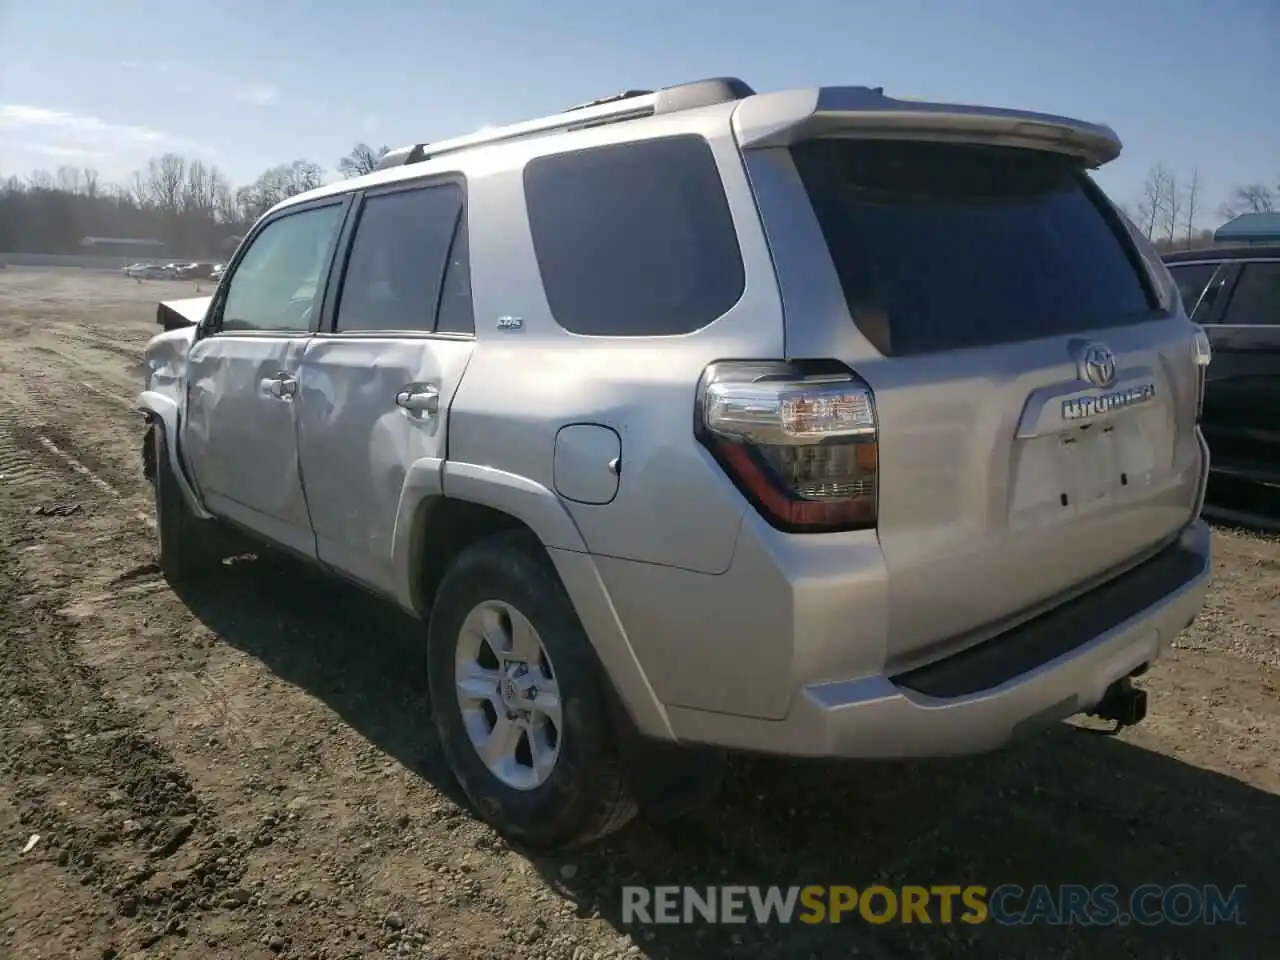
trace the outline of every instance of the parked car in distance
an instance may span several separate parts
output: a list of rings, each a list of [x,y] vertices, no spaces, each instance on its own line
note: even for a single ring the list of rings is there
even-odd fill
[[[225,269],[225,264],[221,263],[213,265],[209,276],[211,280],[217,281],[221,279]]]
[[[181,265],[177,271],[177,278],[185,280],[190,279],[210,279],[214,268],[214,264],[207,262],[194,262]]]
[[[1127,725],[1144,719],[1146,695],[1132,684],[1199,613],[1211,574],[1210,532],[1200,516],[1208,468],[1197,416],[1208,346],[1155,251],[1088,175],[1122,149],[1108,126],[1022,111],[894,99],[865,86],[758,93],[734,78],[615,95],[519,125],[389,152],[379,170],[278,203],[245,236],[214,295],[160,304],[161,332],[145,348],[143,472],[154,485],[160,570],[173,583],[214,573],[238,536],[290,553],[420,617],[433,720],[448,763],[477,812],[510,839],[552,849],[612,833],[640,811],[668,818],[711,796],[725,750],[833,758],[937,757],[988,751],[1081,712]]]
[[[137,279],[167,279],[172,275],[165,265],[154,263],[138,263],[125,268],[126,275]]]
[[[1163,260],[1177,284],[1188,314],[1206,329],[1214,358],[1207,371],[1202,428],[1210,448],[1211,469],[1217,486],[1232,494],[1231,502],[1211,502],[1205,506],[1206,515],[1280,530],[1280,247],[1279,243],[1182,251],[1164,255]],[[1241,493],[1249,501],[1242,505],[1234,502]]]

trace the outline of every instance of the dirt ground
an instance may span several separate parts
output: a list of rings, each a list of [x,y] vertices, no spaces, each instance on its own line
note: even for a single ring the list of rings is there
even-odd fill
[[[1116,737],[1093,736],[1073,723],[999,754],[928,764],[833,765],[737,759],[716,809],[675,826],[634,825],[597,849],[552,859],[513,850],[468,816],[432,742],[418,630],[399,615],[299,568],[242,560],[202,589],[175,596],[154,568],[150,493],[140,473],[139,360],[160,298],[194,295],[194,284],[132,281],[83,271],[0,270],[0,957],[376,957],[524,958],[1007,957],[1275,957],[1280,903],[1280,540],[1218,528],[1215,582],[1206,612],[1142,682],[1152,697],[1148,722]],[[1125,892],[1141,884],[1247,885],[1247,924],[1212,927],[845,925],[626,927],[621,916],[622,884],[899,884],[1112,883]]]

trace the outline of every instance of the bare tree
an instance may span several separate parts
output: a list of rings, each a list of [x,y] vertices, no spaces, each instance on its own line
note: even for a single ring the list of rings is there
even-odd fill
[[[318,187],[323,183],[324,171],[317,163],[303,159],[299,159],[281,168],[281,181],[284,197],[296,196]]]
[[[1246,213],[1265,213],[1275,211],[1276,197],[1268,187],[1263,184],[1252,184],[1235,188],[1228,201],[1220,209],[1220,215],[1225,219],[1231,219]]]
[[[56,175],[57,189],[68,194],[76,194],[80,192],[81,184],[80,172],[78,168],[67,166],[62,166],[57,169]]]
[[[170,154],[154,158],[121,185],[101,184],[97,170],[64,166],[53,173],[40,169],[25,177],[0,177],[0,250],[21,250],[36,253],[78,253],[83,235],[164,239],[180,255],[205,256],[225,254],[228,238],[244,234],[244,228],[266,210],[285,198],[314,189],[325,180],[323,169],[305,158],[266,169],[254,182],[237,190],[216,168],[200,160]]]
[[[215,220],[219,223],[228,224],[237,222],[238,216],[235,193],[230,183],[226,180],[220,177],[215,189],[215,205],[214,212]]]
[[[1161,214],[1162,232],[1166,241],[1171,247],[1174,243],[1181,223],[1184,198],[1175,173],[1170,171],[1168,175],[1166,195],[1164,204]]]
[[[1168,205],[1173,178],[1163,163],[1157,163],[1149,172],[1142,185],[1142,195],[1137,204],[1135,223],[1149,239],[1154,239],[1157,227],[1161,223]]]
[[[181,210],[184,197],[187,163],[184,158],[176,154],[169,153],[159,158],[153,159],[148,164],[147,179],[152,200],[166,214],[173,215]]]
[[[346,178],[358,177],[373,172],[377,167],[382,158],[389,152],[389,147],[383,145],[375,150],[365,143],[361,142],[356,144],[349,154],[340,159],[337,166],[340,173]]]
[[[140,171],[135,171],[132,175],[125,191],[139,209],[145,209],[151,206],[154,201],[149,179]]]
[[[1198,204],[1200,188],[1198,173],[1198,168],[1194,168],[1186,195],[1185,233],[1186,248],[1191,249],[1196,216],[1198,209]]]
[[[204,163],[198,160],[192,160],[187,165],[184,187],[183,208],[190,211],[196,211],[211,216],[217,202],[217,194],[221,176],[216,168],[206,167]]]

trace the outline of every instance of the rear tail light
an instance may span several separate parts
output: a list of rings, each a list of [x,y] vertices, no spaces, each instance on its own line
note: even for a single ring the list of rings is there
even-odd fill
[[[717,362],[706,369],[699,385],[695,426],[699,438],[734,482],[772,526],[792,533],[874,528],[877,517],[878,433],[873,394],[869,386],[838,362]]]
[[[1197,392],[1195,420],[1198,424],[1202,418],[1206,389],[1207,371],[1212,359],[1212,354],[1210,342],[1203,328],[1196,326],[1193,350],[1194,361],[1196,366]]]

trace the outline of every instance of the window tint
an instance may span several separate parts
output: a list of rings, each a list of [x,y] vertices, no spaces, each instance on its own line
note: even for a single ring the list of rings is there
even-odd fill
[[[437,332],[474,333],[474,324],[469,267],[469,250],[467,220],[465,209],[460,216],[444,277],[436,326]]]
[[[1167,267],[1178,288],[1186,313],[1192,315],[1209,281],[1213,277],[1218,265],[1214,263],[1183,265],[1171,264]]]
[[[527,165],[524,178],[532,238],[548,301],[557,323],[573,333],[606,336],[645,336],[683,334],[707,325],[731,308],[742,295],[745,283],[743,263],[724,191],[709,145],[699,137],[683,136],[600,148],[536,159]]]
[[[855,322],[883,353],[900,356],[1068,334],[1146,319],[1153,307],[1121,222],[1094,200],[1096,189],[1067,157],[1011,148],[891,141],[816,140],[793,147],[792,153],[819,220]]]
[[[447,261],[463,204],[463,190],[456,184],[445,184],[368,197],[362,206],[346,268],[337,309],[336,326],[337,331],[433,331]]]
[[[1272,262],[1245,263],[1227,308],[1224,323],[1235,325],[1255,325],[1280,326],[1280,263]]]
[[[318,286],[324,276],[344,208],[340,203],[286,215],[268,223],[253,240],[230,277],[222,311],[221,330],[228,332],[255,330],[280,331],[307,331],[309,327]]]

